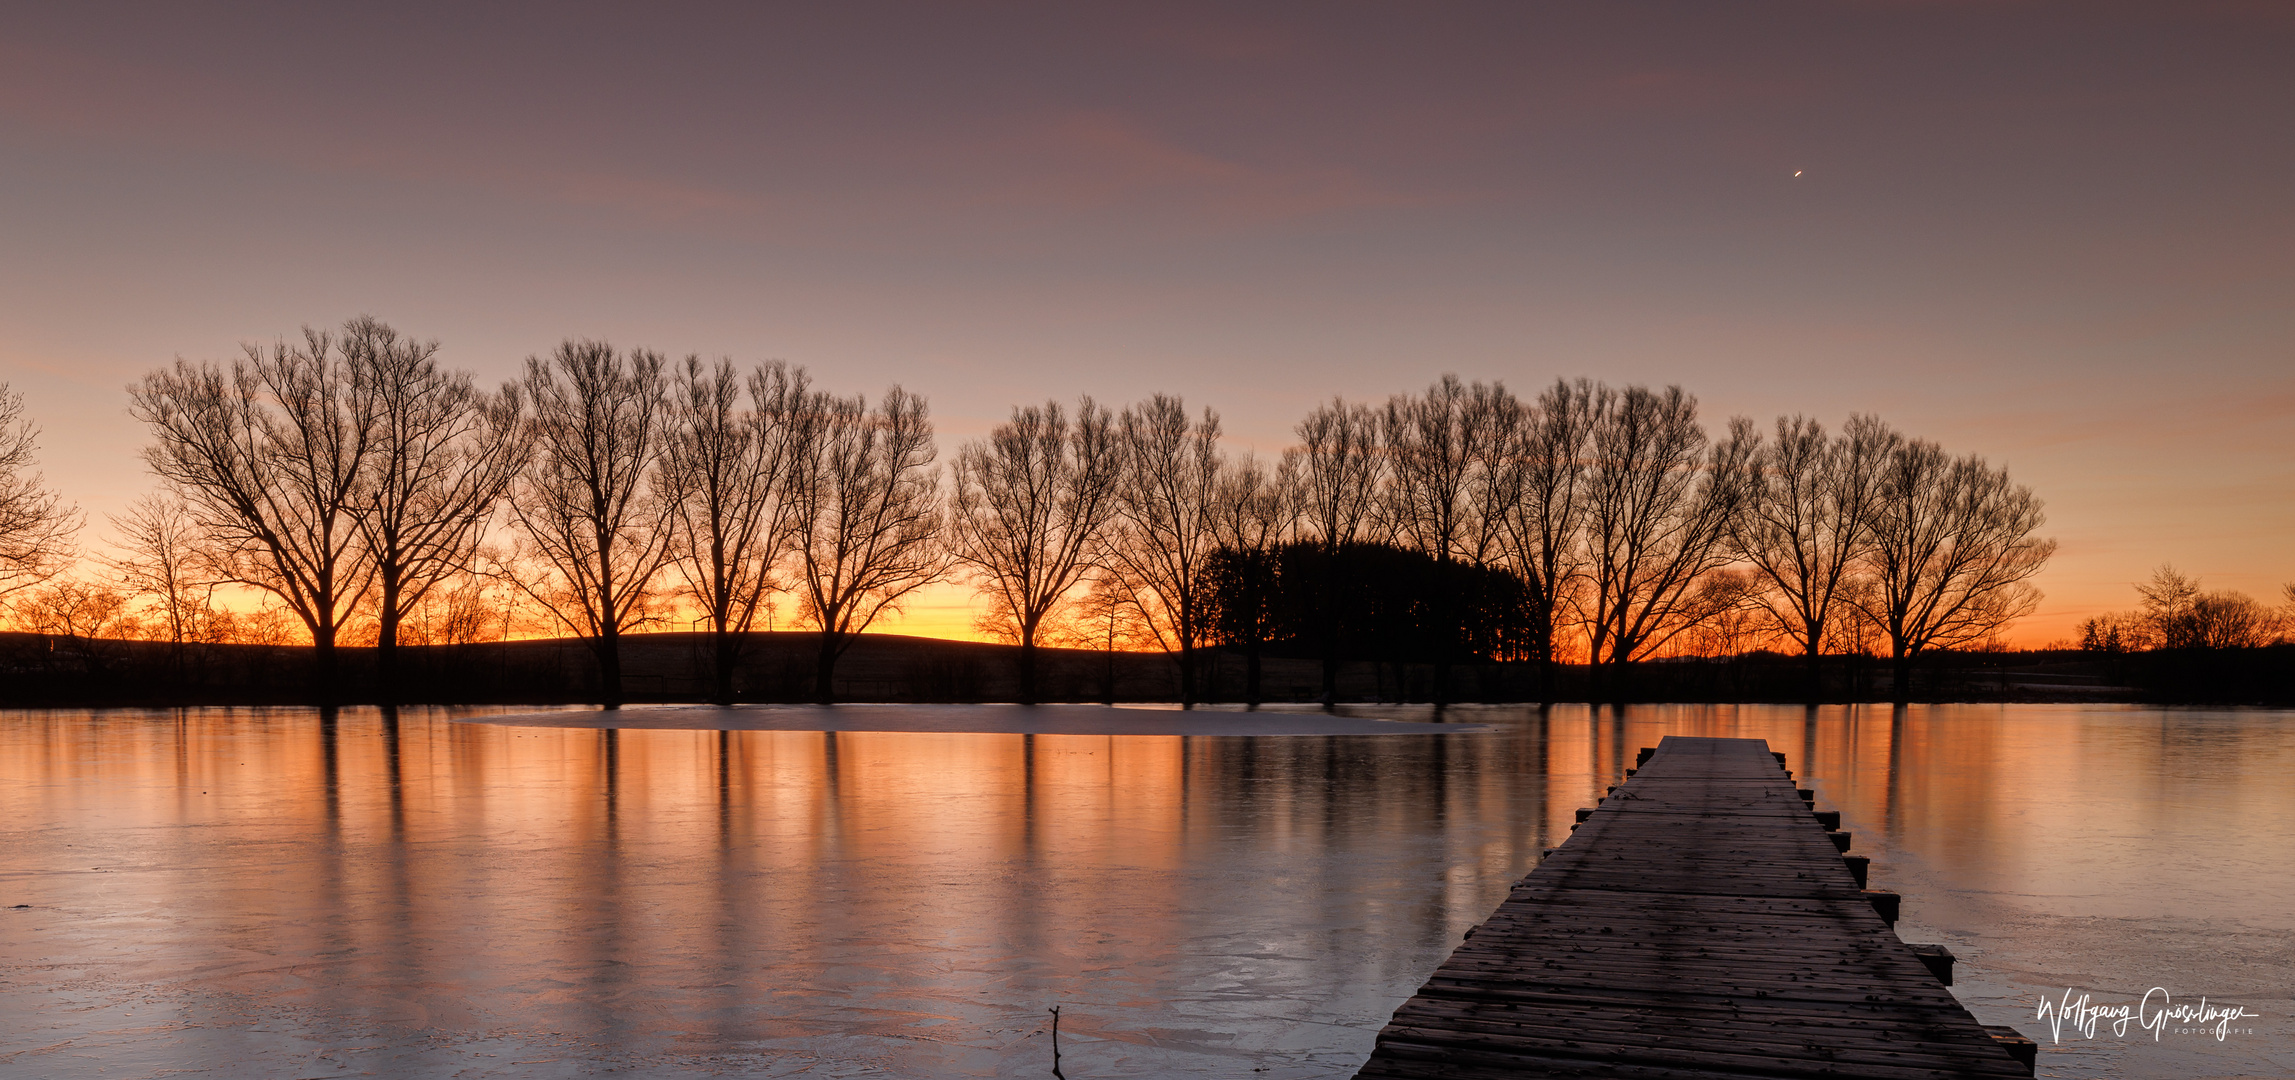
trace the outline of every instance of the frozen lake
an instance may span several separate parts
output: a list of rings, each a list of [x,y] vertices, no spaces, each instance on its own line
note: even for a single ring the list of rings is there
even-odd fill
[[[2012,1023],[2042,1043],[2041,1076],[2272,1077],[2295,1075],[2295,713],[2090,706],[1565,708],[1453,708],[1443,727],[1375,723],[1425,714],[1364,707],[1345,717],[1091,709],[630,710],[613,731],[594,714],[534,713],[505,724],[458,712],[348,710],[329,724],[311,710],[0,711],[0,1074],[12,1077],[325,1076],[1051,1075],[1047,1008],[1058,1004],[1066,1076],[1348,1076],[1391,1011],[1645,746],[1667,733],[1767,738],[1874,860],[1873,885],[1905,894],[1903,938],[1948,943],[1961,958],[1957,992],[1984,1023]],[[2051,1031],[2034,1013],[2041,999],[2135,1006],[2149,989],[2253,1012],[2225,1034]]]

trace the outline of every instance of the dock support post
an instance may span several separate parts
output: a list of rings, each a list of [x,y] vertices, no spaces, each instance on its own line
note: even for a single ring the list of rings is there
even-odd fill
[[[1843,858],[1860,890],[1867,886],[1868,881],[1870,861],[1869,857],[1858,855],[1849,855],[1844,854]]]
[[[2036,1072],[2037,1044],[2011,1027],[2004,1025],[1985,1025],[1983,1029],[2013,1058],[2025,1067],[2028,1072]]]
[[[1909,947],[1943,986],[1953,986],[1953,968],[1956,957],[1946,946],[1939,944],[1914,944]]]

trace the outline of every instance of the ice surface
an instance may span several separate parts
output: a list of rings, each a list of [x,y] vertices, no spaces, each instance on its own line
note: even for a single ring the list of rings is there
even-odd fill
[[[331,1076],[1049,1075],[1048,1007],[1059,1004],[1066,1076],[1348,1076],[1389,1014],[1633,758],[1665,733],[1763,737],[1785,752],[1874,862],[1875,886],[1905,893],[1905,938],[1948,942],[1962,958],[1958,991],[1985,1022],[2011,1022],[2043,1042],[2043,1076],[2295,1076],[2287,852],[2295,849],[2295,716],[2077,706],[1870,709],[1579,707],[1451,710],[1446,719],[1489,727],[1397,735],[1194,736],[921,731],[611,729],[456,722],[454,714],[235,710],[0,712],[0,1074],[8,1077]],[[2050,1040],[2033,1007],[2073,985],[2111,1002],[2154,986],[2264,1012],[2249,1036]],[[1197,714],[1210,725],[1270,723],[1271,714]]]

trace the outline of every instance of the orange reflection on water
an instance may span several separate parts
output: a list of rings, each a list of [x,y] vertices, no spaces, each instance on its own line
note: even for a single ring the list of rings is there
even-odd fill
[[[15,714],[0,732],[0,805],[12,850],[35,853],[13,883],[42,916],[0,954],[11,972],[43,972],[41,957],[70,956],[83,977],[19,979],[10,1004],[81,1046],[211,1064],[297,1058],[312,1042],[365,1040],[428,1068],[469,1066],[480,1053],[559,1053],[657,1068],[732,1058],[771,1068],[824,1058],[926,1072],[990,1075],[1036,1056],[1045,1007],[1063,1004],[1070,1067],[1248,1071],[1274,1047],[1322,1069],[1361,1055],[1386,1012],[1534,859],[1543,838],[1523,823],[1543,784],[1480,736],[1291,739],[601,730],[454,724],[440,715],[193,710],[166,714]],[[135,1002],[173,1018],[162,1030],[128,1021]],[[58,994],[107,1002],[94,1010],[62,1008]]]
[[[2151,980],[2275,1009],[2295,915],[2280,899],[2295,831],[2289,715],[2068,707],[1575,707],[1454,710],[1495,730],[1430,736],[1220,737],[595,730],[454,723],[446,714],[238,710],[0,713],[0,919],[0,1055],[37,1051],[42,1076],[128,1076],[136,1062],[290,1075],[342,1065],[401,1074],[526,1075],[545,1056],[571,1069],[792,1071],[827,1062],[912,1075],[1003,1075],[1045,1067],[1044,1010],[1061,1004],[1069,1075],[1324,1075],[1351,1072],[1389,1012],[1635,759],[1668,733],[1766,738],[1874,859],[1874,885],[1906,894],[1905,937],[1949,942],[1963,957],[1963,995],[1986,1022],[2028,1022],[2029,998],[2067,979],[2104,991]],[[2124,1076],[2249,1069],[2235,1047],[2111,1061]]]

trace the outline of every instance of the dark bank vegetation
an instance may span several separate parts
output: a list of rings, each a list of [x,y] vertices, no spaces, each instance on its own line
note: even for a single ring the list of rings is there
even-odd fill
[[[15,706],[145,706],[308,703],[317,693],[309,644],[192,644],[0,632],[0,675]],[[2295,704],[2295,646],[2233,652],[2141,654],[2111,662],[2076,650],[1993,652],[1936,651],[1923,655],[1905,696],[1917,701]],[[601,689],[594,651],[580,638],[528,638],[452,645],[402,645],[397,662],[401,702],[449,704],[594,704]],[[1315,649],[1270,642],[1254,661],[1239,647],[1209,645],[1198,654],[1199,705],[1312,705],[1323,700],[1329,670],[1337,702],[1428,702],[1433,696],[1437,667],[1428,659],[1343,659],[1328,670]],[[860,636],[841,660],[833,690],[839,700],[871,702],[1015,701],[1022,682],[1017,645],[871,634]],[[1605,685],[1614,701],[1790,702],[1803,699],[1809,669],[1801,656],[1759,651],[1727,657],[1680,656],[1642,662]],[[1179,698],[1179,668],[1161,653],[1045,647],[1038,648],[1032,678],[1043,701],[1168,703]],[[622,642],[623,699],[634,704],[706,701],[719,686],[714,634],[682,631],[632,635]],[[817,699],[818,636],[811,631],[744,634],[731,675],[733,697],[747,703],[808,703]],[[1588,665],[1499,661],[1456,664],[1448,671],[1455,703],[1524,702],[1589,700],[1593,685]],[[1893,701],[1891,665],[1875,657],[1828,656],[1819,668],[1827,701]],[[348,702],[380,698],[378,649],[338,644],[335,693]]]
[[[2031,580],[2051,554],[2039,500],[2001,468],[1854,415],[1837,432],[1803,416],[1706,428],[1688,392],[1559,379],[1532,395],[1453,377],[1379,403],[1328,401],[1299,422],[1296,445],[1269,459],[1227,450],[1218,413],[1163,394],[1128,406],[1030,404],[941,463],[925,400],[895,385],[875,400],[818,389],[803,368],[709,362],[571,339],[497,389],[440,366],[436,347],[366,317],[219,363],[177,361],[128,388],[159,490],[113,521],[109,552],[76,550],[77,514],[31,470],[35,431],[16,396],[0,390],[0,593],[16,630],[0,672],[12,701],[100,691],[122,699],[479,700],[1169,700],[1824,700],[2024,692],[2054,676],[1997,665],[1999,633],[2038,602]],[[2032,660],[2095,686],[2189,684],[2285,632],[2278,609],[2196,590],[2153,613],[2099,620],[2076,659]],[[983,599],[978,628],[1008,644],[872,642],[866,632],[930,583],[968,582]]]

